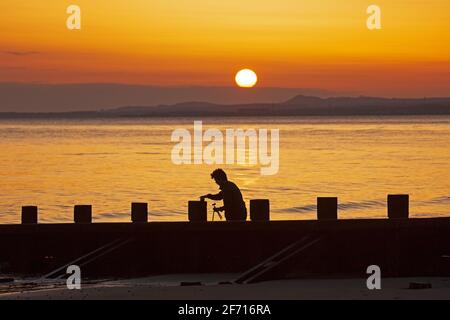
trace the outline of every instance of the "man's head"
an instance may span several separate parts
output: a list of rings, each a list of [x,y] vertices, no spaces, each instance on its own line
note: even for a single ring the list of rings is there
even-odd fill
[[[228,180],[227,176],[224,170],[220,169],[217,169],[211,173],[211,178],[214,179],[216,183],[220,186],[227,182]]]

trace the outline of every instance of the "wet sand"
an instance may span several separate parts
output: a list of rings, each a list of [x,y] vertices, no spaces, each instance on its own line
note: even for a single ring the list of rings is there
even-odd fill
[[[248,285],[224,284],[218,282],[227,281],[235,278],[235,275],[226,275],[173,275],[125,280],[113,280],[85,283],[80,290],[68,290],[64,283],[37,283],[17,282],[8,286],[9,290],[5,290],[5,284],[0,295],[0,300],[60,300],[97,300],[102,299],[115,300],[264,300],[355,299],[371,300],[382,299],[393,299],[397,300],[410,299],[441,299],[450,300],[450,278],[390,278],[382,279],[382,289],[373,291],[367,289],[365,279],[312,279],[271,281]],[[428,283],[432,285],[432,289],[409,289],[409,284],[414,283]],[[189,286],[180,286],[181,282],[201,282],[203,285]]]

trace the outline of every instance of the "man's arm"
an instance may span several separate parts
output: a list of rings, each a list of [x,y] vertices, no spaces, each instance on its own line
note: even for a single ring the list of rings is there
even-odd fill
[[[204,199],[209,199],[218,201],[219,200],[223,200],[223,193],[222,191],[217,194],[215,195],[210,194],[206,195],[200,197],[201,200],[204,201]]]

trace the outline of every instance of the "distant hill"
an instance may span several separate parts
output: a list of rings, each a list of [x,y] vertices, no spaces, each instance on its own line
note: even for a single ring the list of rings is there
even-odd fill
[[[50,113],[0,113],[1,118],[18,118],[31,117],[35,118],[56,117],[80,117],[84,118],[99,117],[195,117],[222,116],[345,116],[368,115],[450,115],[450,98],[399,99],[394,99],[371,97],[345,97],[323,98],[300,95],[281,103],[263,103],[226,105],[203,102],[187,102],[170,105],[146,106],[128,106],[106,110],[90,112]]]
[[[71,112],[96,111],[124,106],[153,106],[165,104],[170,105],[186,101],[206,101],[219,104],[233,104],[270,102],[279,103],[299,94],[323,97],[327,97],[350,94],[333,92],[319,89],[297,88],[281,88],[259,87],[249,90],[233,87],[193,86],[157,86],[122,84],[44,84],[0,83],[0,112]]]
[[[155,107],[126,107],[109,110],[103,113],[110,115],[169,116],[177,115],[178,116],[314,116],[365,115],[425,115],[450,114],[450,98],[410,99],[392,99],[368,97],[350,97],[322,98],[310,96],[299,95],[283,103],[270,103],[248,104],[226,105],[215,104],[200,102],[189,102],[171,105],[162,105]]]

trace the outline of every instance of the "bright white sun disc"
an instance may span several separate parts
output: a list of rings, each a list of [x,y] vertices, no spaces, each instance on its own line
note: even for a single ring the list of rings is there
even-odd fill
[[[255,86],[258,80],[258,78],[255,72],[249,69],[243,69],[237,73],[235,79],[238,86],[244,88],[251,88]]]

